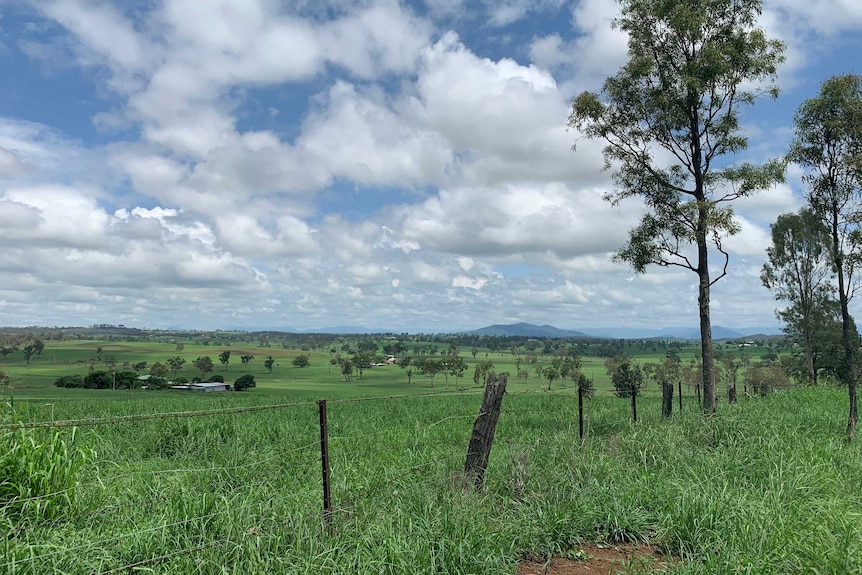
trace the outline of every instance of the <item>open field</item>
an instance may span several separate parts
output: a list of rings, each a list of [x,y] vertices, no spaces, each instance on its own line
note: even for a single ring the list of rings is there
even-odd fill
[[[58,389],[48,382],[93,354],[90,345],[57,348],[58,363],[39,358],[28,366],[12,365],[14,406],[3,410],[2,449],[16,444],[51,473],[29,475],[66,488],[47,497],[3,500],[0,522],[4,535],[0,572],[14,574],[130,572],[223,574],[306,573],[514,573],[522,557],[577,556],[580,543],[650,542],[681,559],[669,572],[714,574],[862,573],[862,448],[843,442],[846,392],[835,388],[797,389],[729,406],[722,402],[718,417],[704,420],[689,397],[671,421],[660,420],[658,398],[648,393],[641,399],[639,424],[630,424],[627,401],[607,394],[607,381],[595,380],[600,391],[588,404],[589,437],[582,445],[578,440],[576,399],[569,391],[536,379],[513,383],[505,400],[483,491],[464,490],[460,480],[470,431],[482,398],[472,382],[446,385],[439,375],[433,389],[423,376],[409,386],[401,368],[376,368],[348,384],[326,370],[329,353],[316,353],[309,368],[287,367],[298,351],[265,350],[280,359],[271,376],[264,373],[261,356],[250,364],[260,387],[245,393],[196,393]],[[323,526],[317,399],[327,398],[334,512],[330,532]],[[167,344],[135,344],[127,353],[157,361],[174,354]],[[78,428],[8,429],[16,422],[82,419]],[[192,360],[204,351],[188,345],[182,355]],[[631,564],[628,573],[650,573],[649,565]],[[18,473],[8,459],[1,460],[6,477]],[[273,409],[239,412],[235,408],[276,405]],[[124,361],[120,351],[104,344],[103,354],[116,352],[118,365]],[[226,376],[244,373],[232,360]],[[495,364],[506,365],[506,357],[489,355]],[[150,417],[134,420],[115,419],[145,413]],[[94,426],[91,418],[116,418]],[[229,410],[204,416],[204,410]]]

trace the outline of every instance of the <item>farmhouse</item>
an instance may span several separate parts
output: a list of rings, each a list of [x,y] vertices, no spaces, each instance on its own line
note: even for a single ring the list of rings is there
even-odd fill
[[[199,382],[201,383],[196,383],[176,385],[172,385],[170,388],[174,390],[206,392],[229,391],[233,391],[233,386],[227,383],[211,382]]]

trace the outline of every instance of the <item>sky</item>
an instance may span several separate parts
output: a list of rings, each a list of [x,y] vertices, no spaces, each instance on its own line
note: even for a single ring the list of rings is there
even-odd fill
[[[565,126],[574,95],[597,89],[626,62],[626,36],[610,26],[619,8],[613,0],[157,0],[0,0],[0,326],[66,326],[108,323],[148,328],[301,330],[344,325],[413,333],[469,330],[496,323],[551,324],[561,328],[697,326],[696,274],[683,270],[653,268],[640,275],[610,259],[644,210],[636,199],[613,207],[602,198],[614,188],[601,158],[602,142],[587,140]],[[744,111],[741,120],[750,145],[744,159],[758,163],[784,154],[791,136],[793,111],[832,74],[862,73],[862,4],[857,0],[765,0],[760,26],[788,46],[778,78],[781,95]],[[713,324],[729,327],[776,326],[774,299],[758,279],[776,216],[802,207],[800,170],[790,165],[786,182],[735,204],[740,233],[724,242],[731,254],[728,276],[712,287]]]

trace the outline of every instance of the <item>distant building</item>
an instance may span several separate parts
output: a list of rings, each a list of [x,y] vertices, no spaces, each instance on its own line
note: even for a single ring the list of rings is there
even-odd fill
[[[184,391],[212,392],[223,391],[233,391],[233,386],[227,383],[211,382],[201,382],[197,383],[174,385],[170,386],[170,389]]]

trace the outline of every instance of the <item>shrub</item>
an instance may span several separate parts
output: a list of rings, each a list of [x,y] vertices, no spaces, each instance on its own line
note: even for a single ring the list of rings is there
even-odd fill
[[[256,383],[253,375],[247,374],[242,376],[235,380],[234,385],[234,389],[237,391],[244,391],[252,387],[256,387]]]
[[[209,381],[211,382],[224,383],[224,377],[221,375],[216,375],[210,376]]]
[[[63,388],[80,388],[84,387],[84,381],[83,376],[75,374],[77,375],[70,375],[58,377],[54,382],[55,386]]]
[[[78,473],[90,456],[90,451],[76,444],[77,428],[72,428],[71,432],[26,429],[0,430],[0,506],[6,514],[40,520],[54,519],[73,505],[74,489]],[[13,421],[19,423],[21,418],[15,417]]]

